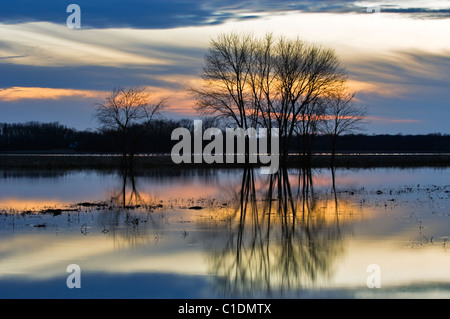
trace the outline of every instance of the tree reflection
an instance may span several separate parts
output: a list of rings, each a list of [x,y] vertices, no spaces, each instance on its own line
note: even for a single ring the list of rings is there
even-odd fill
[[[147,233],[149,225],[156,229],[159,228],[160,221],[151,214],[157,206],[144,194],[144,196],[139,192],[134,170],[129,167],[125,167],[118,172],[121,182],[117,188],[112,190],[109,200],[109,209],[100,213],[99,217],[99,221],[103,227],[103,232],[112,237],[115,244],[119,247],[135,246],[145,244],[152,238]],[[144,223],[146,227],[141,227]]]
[[[343,252],[342,237],[338,222],[337,214],[330,215],[328,209],[319,204],[313,188],[313,178],[311,169],[304,169],[298,172],[298,182],[293,181],[294,176],[290,175],[286,169],[282,169],[275,174],[257,179],[253,168],[243,170],[241,186],[235,195],[235,206],[226,228],[217,231],[208,255],[216,286],[222,295],[243,296],[262,296],[269,297],[277,295],[281,296],[300,292],[303,288],[315,286],[328,279],[332,274],[334,260]],[[297,183],[297,189],[290,186]]]
[[[135,175],[133,169],[123,168],[120,172],[121,181],[122,181],[120,190],[115,192],[112,196],[110,200],[112,204],[122,208],[130,208],[144,203],[137,189],[135,179]],[[130,192],[127,192],[129,188]]]

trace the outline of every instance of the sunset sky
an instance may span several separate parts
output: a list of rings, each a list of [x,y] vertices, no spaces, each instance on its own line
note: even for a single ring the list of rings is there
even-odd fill
[[[78,129],[96,129],[98,125],[93,118],[94,105],[115,87],[141,85],[149,87],[156,96],[169,96],[170,109],[163,115],[167,118],[197,118],[185,90],[186,85],[198,80],[202,65],[210,40],[220,33],[234,31],[253,31],[257,36],[268,32],[293,37],[298,36],[307,41],[335,49],[343,65],[349,71],[351,88],[357,92],[357,102],[368,107],[368,123],[366,133],[410,134],[421,133],[450,133],[450,1],[311,1],[270,1],[200,0],[194,1],[176,0],[156,1],[80,0],[66,1],[58,0],[36,1],[17,0],[3,3],[0,12],[0,122],[8,123],[34,121],[59,123]],[[81,7],[81,29],[68,29],[66,7],[73,2]]]

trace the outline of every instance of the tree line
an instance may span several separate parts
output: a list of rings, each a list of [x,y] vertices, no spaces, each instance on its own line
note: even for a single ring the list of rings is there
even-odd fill
[[[76,130],[56,122],[50,123],[29,122],[27,123],[16,123],[12,124],[0,123],[0,151],[4,152],[49,151],[62,152],[113,153],[121,154],[122,150],[117,141],[116,132],[112,130],[100,130],[96,131]],[[409,135],[398,134],[394,135],[384,134],[375,135],[353,134],[342,135],[336,143],[336,152],[450,152],[450,135],[435,133],[433,134]],[[185,127],[192,130],[192,120],[187,119],[179,120],[155,119],[152,123],[151,128],[147,130],[136,146],[136,153],[169,153],[176,141],[171,140],[171,132],[178,127]],[[312,153],[331,153],[332,136],[327,134],[317,135],[312,149]],[[292,140],[289,149],[291,153],[298,153],[298,147],[302,148],[303,136],[297,134]],[[215,120],[205,119],[203,123],[204,128],[215,127]]]
[[[68,127],[57,122],[49,123],[27,122],[29,123],[0,124],[0,151],[56,151],[73,152],[106,153],[123,153],[122,145],[117,142],[117,131],[112,129],[106,129],[93,131],[87,130],[78,130]],[[163,152],[170,152],[172,142],[170,139],[172,130],[183,124],[183,121],[159,120],[155,120],[136,145],[136,152],[156,153]],[[141,125],[136,124],[130,127],[130,131],[138,131],[142,130]]]

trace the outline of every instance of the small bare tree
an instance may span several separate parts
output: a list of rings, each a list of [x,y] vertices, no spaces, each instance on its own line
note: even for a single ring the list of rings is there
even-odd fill
[[[95,117],[104,130],[111,130],[117,132],[122,153],[126,164],[131,164],[136,151],[137,144],[141,138],[150,126],[152,118],[166,107],[166,98],[163,98],[154,103],[152,97],[145,87],[132,87],[130,88],[122,88],[114,89],[106,98],[104,102],[96,104],[96,110]]]
[[[343,134],[353,133],[362,129],[362,125],[366,116],[366,108],[360,105],[354,103],[354,93],[349,92],[347,88],[343,87],[339,87],[332,91],[327,93],[324,99],[325,107],[325,112],[323,118],[323,132],[331,136],[332,152],[331,165],[334,165],[336,149],[337,138]]]

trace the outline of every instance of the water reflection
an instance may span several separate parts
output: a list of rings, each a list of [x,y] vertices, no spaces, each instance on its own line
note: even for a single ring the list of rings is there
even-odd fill
[[[206,296],[231,297],[294,297],[320,290],[336,288],[339,293],[366,291],[367,264],[376,263],[383,266],[383,287],[429,286],[429,282],[450,283],[448,272],[449,259],[447,251],[450,221],[448,211],[450,187],[447,183],[448,171],[415,170],[411,172],[396,170],[369,171],[325,170],[282,170],[272,175],[258,175],[258,169],[234,170],[167,172],[153,170],[144,172],[125,171],[103,174],[93,172],[65,173],[58,176],[7,174],[0,181],[0,206],[17,205],[0,213],[0,283],[14,274],[40,280],[59,277],[69,263],[79,263],[85,274],[107,273],[111,276],[139,274],[176,274],[182,276],[198,276],[211,279]],[[59,214],[44,214],[41,209],[46,202],[54,210],[63,209]],[[38,209],[33,213],[20,209],[24,202]],[[193,295],[191,290],[171,296],[182,298]],[[32,226],[46,224],[41,229]],[[131,283],[126,289],[133,290]]]
[[[121,172],[122,183],[122,187],[119,193],[111,197],[111,202],[115,203],[119,206],[123,208],[132,207],[143,204],[144,203],[136,187],[135,177],[132,168],[128,169],[122,169]],[[129,197],[127,199],[127,187],[129,183],[131,189]]]
[[[249,296],[260,295],[272,297],[301,291],[303,287],[311,287],[326,281],[333,275],[333,265],[344,250],[342,230],[340,226],[337,208],[330,213],[328,199],[321,199],[315,194],[311,169],[304,169],[297,173],[297,190],[292,187],[290,173],[285,169],[266,177],[256,177],[253,169],[245,169],[242,174],[241,187],[236,191],[233,210],[227,225],[214,232],[208,241],[212,240],[216,243],[208,250],[211,271],[215,279],[215,286],[223,296]],[[334,191],[334,202],[338,201],[337,193]],[[258,178],[263,179],[258,182],[254,181]]]
[[[129,247],[134,247],[147,244],[151,239],[148,232],[149,228],[147,224],[151,224],[152,229],[160,227],[158,220],[151,215],[155,209],[163,207],[163,204],[155,204],[156,200],[147,194],[142,194],[139,190],[134,171],[132,167],[125,167],[119,171],[119,178],[121,183],[111,189],[109,199],[105,202],[98,204],[87,203],[87,206],[100,206],[105,209],[100,209],[97,218],[99,224],[103,227],[102,233],[112,238],[115,248],[122,249]]]

